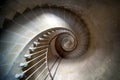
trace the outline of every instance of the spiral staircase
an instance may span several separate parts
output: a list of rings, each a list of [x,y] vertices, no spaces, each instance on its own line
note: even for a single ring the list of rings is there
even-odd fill
[[[96,0],[90,1],[92,0],[59,0],[61,1],[53,0],[5,0],[4,4],[1,4],[0,9],[1,7],[0,16],[0,54],[1,52],[0,61],[1,65],[0,66],[0,80],[119,80],[120,78],[120,49],[119,51],[120,45],[120,31],[119,22],[120,20],[119,1],[109,0],[102,0],[100,1]]]

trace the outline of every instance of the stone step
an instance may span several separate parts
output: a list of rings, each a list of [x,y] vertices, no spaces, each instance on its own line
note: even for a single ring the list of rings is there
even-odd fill
[[[25,37],[23,38],[27,38],[30,39],[30,38],[35,36],[35,32],[34,32],[31,30],[27,28],[21,26],[17,24],[13,24],[15,23],[11,21],[9,25],[9,22],[6,26],[5,24],[4,27],[5,25],[4,30],[18,35]],[[24,34],[24,35],[23,36],[23,34]]]
[[[26,5],[26,7],[31,9],[35,7],[38,3],[37,4],[36,0],[17,0],[20,4],[25,5]]]
[[[1,40],[0,40],[1,42],[16,43],[20,44],[20,43],[16,42],[19,41],[20,38],[28,39],[25,36],[22,36],[23,35],[17,34],[18,33],[11,32],[7,30],[2,30],[2,32],[1,32]],[[22,43],[21,44],[22,44]]]
[[[9,5],[12,9],[16,11],[16,12],[23,13],[27,7],[26,6],[19,3],[18,1],[14,0],[15,1],[8,3],[11,5]]]
[[[39,29],[35,27],[37,24],[35,24],[31,21],[33,20],[28,19],[24,13],[24,15],[22,14],[23,15],[18,16],[20,17],[14,18],[14,22],[18,25],[26,28],[30,30],[32,30],[30,31],[36,34],[39,33]]]
[[[6,6],[3,8],[4,10],[3,9],[1,13],[2,15],[2,16],[6,18],[7,19],[8,19],[12,20],[14,16],[16,13],[16,11],[12,9],[10,8],[12,7]]]
[[[2,73],[0,73],[1,76],[4,77],[8,74],[12,67],[14,62],[18,56],[20,52],[20,50],[21,50],[23,46],[19,45],[14,46],[11,50],[7,51],[9,52],[6,51],[3,53],[4,57],[1,58],[0,56],[0,59],[2,59],[0,63],[1,63],[0,68],[1,70],[0,71],[2,71]],[[3,73],[3,71],[4,71],[4,72]],[[2,54],[1,54],[1,55],[2,55]]]

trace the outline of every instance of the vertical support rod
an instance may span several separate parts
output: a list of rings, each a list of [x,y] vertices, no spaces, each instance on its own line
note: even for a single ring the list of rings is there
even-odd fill
[[[53,78],[49,69],[48,62],[48,53],[49,51],[47,47],[46,59],[46,66],[48,70],[51,80],[53,80]]]

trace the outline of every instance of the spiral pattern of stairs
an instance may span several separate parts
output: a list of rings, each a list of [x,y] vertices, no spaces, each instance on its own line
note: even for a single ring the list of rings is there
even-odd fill
[[[46,1],[38,0],[7,0],[3,6],[0,6],[1,10],[0,15],[0,19],[3,21],[0,21],[0,49],[1,53],[0,62],[1,63],[0,70],[0,76],[1,74],[0,80],[58,80],[64,80],[66,77],[66,80],[119,80],[120,69],[118,69],[120,65],[119,63],[120,59],[119,51],[120,38],[119,40],[120,35],[119,34],[120,30],[119,25],[119,11],[118,2],[112,1],[98,1],[96,0],[92,1],[84,0],[86,1],[78,0],[63,0],[59,1],[55,0],[44,0]]]
[[[77,48],[75,47],[73,47],[78,45],[79,44],[74,44],[76,40],[75,41],[66,47],[67,46],[63,47],[65,46],[62,47],[61,45],[66,43],[61,43],[61,42],[61,39],[63,40],[67,38],[67,37],[68,35],[70,38],[70,36],[74,36],[71,31],[64,28],[54,28],[49,30],[48,30],[42,33],[36,37],[33,41],[34,41],[32,45],[31,46],[30,48],[29,45],[30,47],[30,43],[27,47],[26,45],[27,48],[24,49],[22,53],[24,54],[25,59],[26,57],[27,62],[25,61],[21,63],[16,64],[15,66],[18,65],[23,68],[26,68],[25,70],[23,69],[23,72],[19,73],[18,73],[14,76],[18,79],[22,79],[20,78],[27,80],[29,80],[29,78],[33,78],[30,80],[34,79],[33,77],[35,77],[34,75],[38,74],[37,79],[36,77],[35,80],[36,80],[40,77],[41,80],[43,79],[45,79],[41,77],[42,73],[47,69],[48,69],[48,73],[46,73],[46,77],[44,73],[45,78],[49,75],[48,74],[50,75],[53,80],[51,72],[51,69],[49,72],[49,68],[48,63],[50,61],[47,60],[49,56],[48,55],[50,52],[47,51],[50,50],[52,55],[56,56],[56,58],[68,58],[77,57],[81,55],[84,50],[84,49],[83,45],[84,46],[86,47],[86,43],[82,45],[82,44],[79,45],[83,47],[83,49],[82,50],[78,48],[80,50],[75,50],[75,52],[69,53],[75,49],[73,48]],[[57,43],[56,43],[54,41],[54,44],[57,44],[57,46],[53,45],[52,40],[53,40],[57,37],[60,38],[60,40],[60,41],[56,40]],[[29,49],[29,53],[27,52],[25,52],[28,47]],[[18,60],[19,61],[23,60],[22,59],[21,56]],[[68,38],[67,42],[72,40]],[[71,47],[69,46],[71,45],[71,44],[75,45]],[[62,38],[58,37],[61,36],[62,35],[63,37]],[[35,39],[38,37],[38,38],[36,41]],[[61,46],[63,50],[60,49]],[[68,50],[69,48],[70,47],[70,49],[71,50]],[[67,36],[65,36],[64,35],[66,34]],[[75,38],[76,37],[72,38],[75,39]],[[26,54],[23,53],[28,53]],[[25,75],[26,73],[26,77]],[[54,48],[51,48],[52,47]],[[58,50],[60,51],[57,51]],[[69,56],[70,55],[72,56]],[[53,66],[54,68],[54,65]],[[42,70],[39,70],[40,69]],[[60,44],[59,43],[58,45],[59,42]]]

